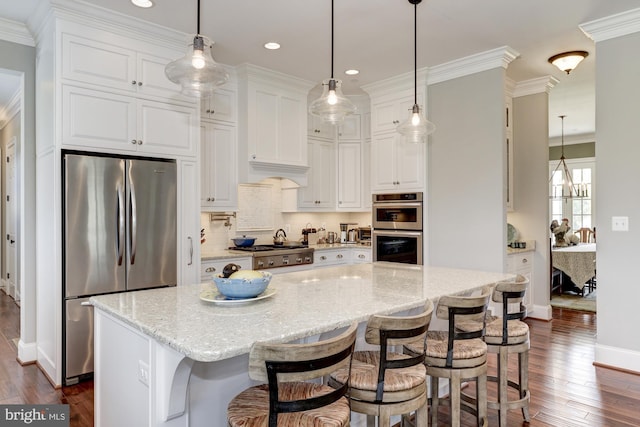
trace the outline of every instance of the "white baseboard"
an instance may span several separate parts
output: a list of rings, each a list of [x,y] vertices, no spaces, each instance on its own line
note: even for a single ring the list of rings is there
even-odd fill
[[[552,309],[551,305],[535,305],[528,310],[527,316],[531,318],[549,321],[552,320]]]
[[[37,358],[37,343],[25,343],[21,340],[19,340],[18,345],[18,358],[21,363],[26,363],[35,362]]]
[[[595,363],[608,366],[615,368],[636,372],[640,373],[640,352],[622,348],[609,346],[600,344],[595,344]]]

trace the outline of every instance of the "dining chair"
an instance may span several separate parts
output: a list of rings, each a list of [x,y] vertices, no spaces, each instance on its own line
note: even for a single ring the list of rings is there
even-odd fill
[[[593,230],[589,228],[584,227],[575,231],[575,235],[576,233],[580,239],[581,244],[582,243],[591,243],[595,241],[594,238],[594,234],[595,234]]]
[[[378,420],[377,427],[390,427],[392,415],[406,416],[415,411],[414,425],[418,427],[427,427],[428,421],[427,389],[424,346],[426,333],[432,316],[433,306],[432,301],[427,301],[423,311],[419,314],[411,316],[391,316],[373,315],[368,320],[365,335],[365,343],[379,347],[375,350],[363,351],[356,351],[353,356],[349,394],[352,411],[367,415],[367,426],[374,427],[376,416]],[[343,369],[332,375],[329,384],[338,387],[342,386],[348,378],[346,370]],[[416,348],[416,352],[410,355],[395,351],[396,345],[401,349],[404,344],[418,340],[420,344]]]
[[[351,360],[356,339],[357,323],[353,323],[338,336],[317,342],[304,344],[279,344],[259,342],[252,346],[249,357],[249,378],[267,383],[246,389],[232,399],[227,407],[228,427],[310,427],[322,425],[341,427],[349,426],[350,418],[350,405],[346,395],[348,391]],[[345,374],[344,384],[338,388],[330,387],[323,380],[335,370],[343,370]]]
[[[550,237],[549,242],[549,260],[550,282],[550,297],[552,297],[553,293],[557,290],[559,294],[562,294],[563,278],[563,272],[553,266],[553,259],[552,240]]]

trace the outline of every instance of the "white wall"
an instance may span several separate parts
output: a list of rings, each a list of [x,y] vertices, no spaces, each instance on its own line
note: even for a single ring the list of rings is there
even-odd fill
[[[550,318],[549,293],[549,227],[548,208],[549,204],[548,191],[548,95],[546,92],[513,98],[514,146],[514,211],[507,214],[508,220],[520,233],[522,240],[536,240],[536,249],[533,255],[534,269],[532,274],[534,313],[529,313],[535,317]]]
[[[437,126],[436,132],[430,136],[428,162],[428,188],[427,192],[428,230],[427,239],[431,265],[498,271],[504,271],[506,251],[506,210],[505,206],[506,160],[505,129],[505,69],[496,68],[428,86],[429,119]]]
[[[637,317],[640,288],[638,280],[638,262],[640,235],[640,145],[638,139],[640,132],[640,86],[637,81],[640,74],[640,56],[628,53],[640,50],[640,32],[603,41],[596,43],[596,117],[597,129],[596,133],[597,207],[598,250],[597,261],[598,300],[596,362],[640,372],[640,342],[637,338]],[[629,220],[629,232],[612,231],[611,222],[613,216],[627,216]]]

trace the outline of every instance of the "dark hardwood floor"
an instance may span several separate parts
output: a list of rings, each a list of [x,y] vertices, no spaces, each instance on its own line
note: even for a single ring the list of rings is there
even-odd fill
[[[509,415],[509,426],[529,425],[533,426],[592,427],[640,426],[640,376],[609,369],[593,366],[596,320],[596,314],[553,308],[554,321],[527,320],[531,328],[531,345],[529,370],[531,394],[530,412],[532,419],[530,424],[524,423],[520,411],[511,411]],[[93,426],[93,382],[85,382],[75,386],[55,390],[35,365],[20,366],[16,359],[17,350],[13,340],[19,337],[19,310],[11,298],[0,292],[0,404],[31,403],[66,403],[70,405],[71,427],[82,427]],[[497,411],[489,411],[489,425],[497,427]],[[475,426],[475,419],[465,414],[463,418],[463,426]],[[447,425],[447,415],[444,410],[439,415],[442,425]],[[495,368],[494,356],[490,358],[490,370]]]

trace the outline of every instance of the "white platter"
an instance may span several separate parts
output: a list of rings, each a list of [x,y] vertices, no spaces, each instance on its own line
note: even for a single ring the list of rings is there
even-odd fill
[[[266,290],[266,291],[256,297],[250,298],[235,299],[226,297],[222,295],[215,289],[208,289],[202,291],[199,296],[201,300],[217,304],[224,305],[238,305],[245,304],[264,299],[268,298],[272,296],[276,293],[275,289]]]

